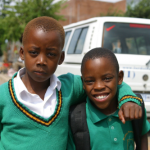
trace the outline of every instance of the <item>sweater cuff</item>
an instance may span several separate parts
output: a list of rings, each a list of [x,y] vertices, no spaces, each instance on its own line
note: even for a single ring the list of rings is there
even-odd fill
[[[141,106],[142,100],[141,98],[135,96],[127,95],[125,96],[124,96],[120,99],[119,104],[119,110],[120,108],[124,103],[129,102],[133,102],[139,105],[140,106]]]

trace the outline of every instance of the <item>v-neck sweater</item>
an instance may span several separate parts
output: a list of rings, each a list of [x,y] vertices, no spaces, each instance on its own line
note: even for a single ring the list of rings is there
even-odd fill
[[[53,114],[53,115],[46,119],[34,113],[21,103],[18,100],[15,92],[14,85],[13,77],[10,81],[5,83],[0,86],[0,150],[42,150],[40,149],[47,150],[65,150],[67,145],[68,131],[68,121],[69,107],[74,104],[85,99],[86,95],[84,89],[83,91],[81,77],[69,73],[65,75],[60,76],[59,79],[61,82],[61,90],[58,92],[56,88],[57,98],[57,105]],[[128,94],[124,91],[129,86],[125,85],[119,89],[119,93],[120,99],[121,99]],[[131,101],[131,99],[123,98],[127,101]],[[129,94],[134,96],[131,91]]]
[[[0,150],[57,150],[65,150],[67,145],[68,125],[68,119],[69,109],[70,105],[78,101],[85,99],[85,93],[82,87],[82,82],[80,76],[75,76],[71,74],[66,74],[68,75],[60,76],[59,78],[61,82],[62,86],[60,91],[56,90],[57,99],[57,103],[55,111],[52,116],[46,119],[36,114],[30,110],[24,105],[18,101],[15,91],[14,86],[13,78],[8,82],[5,83],[0,86],[0,122],[1,120],[0,127]]]

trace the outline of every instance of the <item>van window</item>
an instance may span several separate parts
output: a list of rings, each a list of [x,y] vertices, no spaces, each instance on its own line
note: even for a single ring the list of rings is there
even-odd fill
[[[104,24],[104,28],[103,43],[103,47],[111,50],[115,53],[134,54],[146,55],[150,55],[150,43],[148,39],[150,39],[150,25],[137,24],[125,23],[113,23],[107,22],[105,23]]]
[[[66,33],[65,31],[65,42],[63,50],[64,52],[66,48],[66,46],[68,42],[69,36],[70,38],[71,31],[67,31]]]
[[[68,51],[67,53],[70,54],[81,54],[82,52],[85,40],[88,29],[88,27],[83,27],[85,28],[80,28],[75,30],[73,35],[69,46]]]

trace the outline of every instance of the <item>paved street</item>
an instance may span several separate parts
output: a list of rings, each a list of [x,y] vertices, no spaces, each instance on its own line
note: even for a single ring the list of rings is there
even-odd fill
[[[6,82],[11,78],[6,74],[1,74],[0,72],[0,85],[5,82]]]

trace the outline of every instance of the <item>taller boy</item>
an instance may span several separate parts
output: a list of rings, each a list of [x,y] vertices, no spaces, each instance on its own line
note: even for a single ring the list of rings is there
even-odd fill
[[[82,82],[80,76],[77,76],[70,74],[60,76],[59,79],[54,75],[54,73],[58,65],[62,63],[64,59],[64,53],[62,50],[64,43],[64,38],[65,36],[63,28],[57,21],[49,17],[39,17],[29,22],[26,27],[23,36],[23,46],[20,50],[20,55],[22,59],[25,63],[25,68],[21,69],[18,73],[14,75],[12,79],[8,82],[0,86],[0,150],[50,150],[65,150],[67,145],[68,125],[68,114],[70,105],[76,103],[85,99],[85,93],[82,87]],[[125,99],[125,101],[137,101],[139,104],[138,98],[136,98],[132,91],[126,93],[126,89],[131,89],[124,83],[118,90],[119,95],[119,99]],[[140,107],[133,103],[132,105],[127,105],[130,107],[124,111],[130,114],[129,117],[134,118],[134,111],[133,106],[136,106],[135,111],[138,117],[142,114],[137,111]],[[132,94],[133,98],[127,99],[123,96]],[[133,113],[128,111],[132,109]]]

